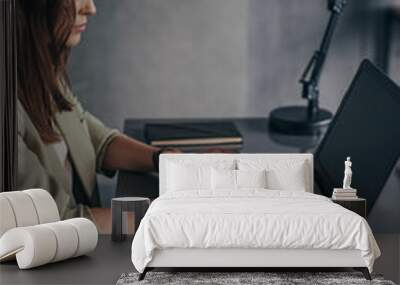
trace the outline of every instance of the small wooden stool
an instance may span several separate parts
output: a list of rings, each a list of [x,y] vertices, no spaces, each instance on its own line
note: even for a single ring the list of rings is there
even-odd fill
[[[142,197],[120,197],[118,198],[113,198],[111,203],[112,213],[112,241],[122,241],[126,239],[127,236],[125,231],[123,230],[127,228],[127,212],[133,212],[135,217],[135,233],[150,204],[150,199]]]

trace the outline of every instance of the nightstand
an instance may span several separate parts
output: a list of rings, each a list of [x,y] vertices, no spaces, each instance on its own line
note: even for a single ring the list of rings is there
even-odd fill
[[[150,199],[143,197],[121,197],[117,198],[113,198],[111,202],[112,204],[112,234],[111,236],[113,241],[124,241],[127,237],[126,233],[127,229],[128,219],[127,212],[133,212],[135,219],[135,233],[137,229],[148,208],[150,204]]]
[[[349,200],[342,200],[334,199],[330,198],[333,202],[338,204],[345,208],[354,212],[358,214],[364,218],[366,218],[366,199],[360,198],[356,198]]]

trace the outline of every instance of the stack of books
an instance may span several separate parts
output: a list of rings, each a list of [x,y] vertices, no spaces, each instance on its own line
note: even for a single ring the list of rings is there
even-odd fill
[[[356,199],[358,198],[357,194],[357,190],[352,188],[350,189],[336,188],[335,187],[332,195],[332,199],[339,200],[349,200]]]
[[[243,139],[233,122],[227,121],[219,121],[215,122],[191,122],[179,123],[147,124],[145,126],[145,136],[147,143],[153,146],[160,147],[175,147],[184,151],[195,152],[217,147],[218,148],[236,152],[240,151],[243,145]]]

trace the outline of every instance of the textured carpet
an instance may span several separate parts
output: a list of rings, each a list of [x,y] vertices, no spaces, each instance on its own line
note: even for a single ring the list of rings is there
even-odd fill
[[[168,284],[174,285],[195,284],[231,285],[240,284],[261,284],[274,285],[321,284],[336,285],[357,284],[395,285],[395,283],[384,279],[379,275],[372,275],[373,281],[366,280],[360,272],[320,272],[316,273],[308,272],[280,272],[276,273],[272,272],[209,272],[148,272],[144,280],[138,281],[138,273],[134,273],[122,274],[116,285],[151,284],[155,284],[159,285]]]

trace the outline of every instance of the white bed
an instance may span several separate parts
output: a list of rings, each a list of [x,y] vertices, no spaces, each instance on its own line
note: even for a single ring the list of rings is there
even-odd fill
[[[237,267],[348,267],[361,268],[367,279],[380,252],[367,222],[360,216],[332,202],[327,198],[313,193],[313,159],[311,154],[165,154],[160,157],[160,197],[154,201],[142,221],[134,238],[132,246],[132,262],[143,278],[147,270],[157,267]],[[265,176],[270,185],[259,187],[229,188],[225,173],[235,173],[235,183],[254,186],[261,174],[257,170],[266,168],[274,174],[274,165],[280,165],[274,175]],[[251,173],[259,173],[251,179],[239,181],[239,177],[251,176]],[[218,173],[210,175],[204,170],[210,166]],[[193,166],[199,169],[192,177],[190,171],[185,171]],[[291,187],[291,190],[277,190],[281,187]],[[203,182],[212,179],[211,187]],[[225,180],[218,181],[220,173]],[[216,189],[218,183],[223,186]],[[271,190],[271,184],[275,190]]]

